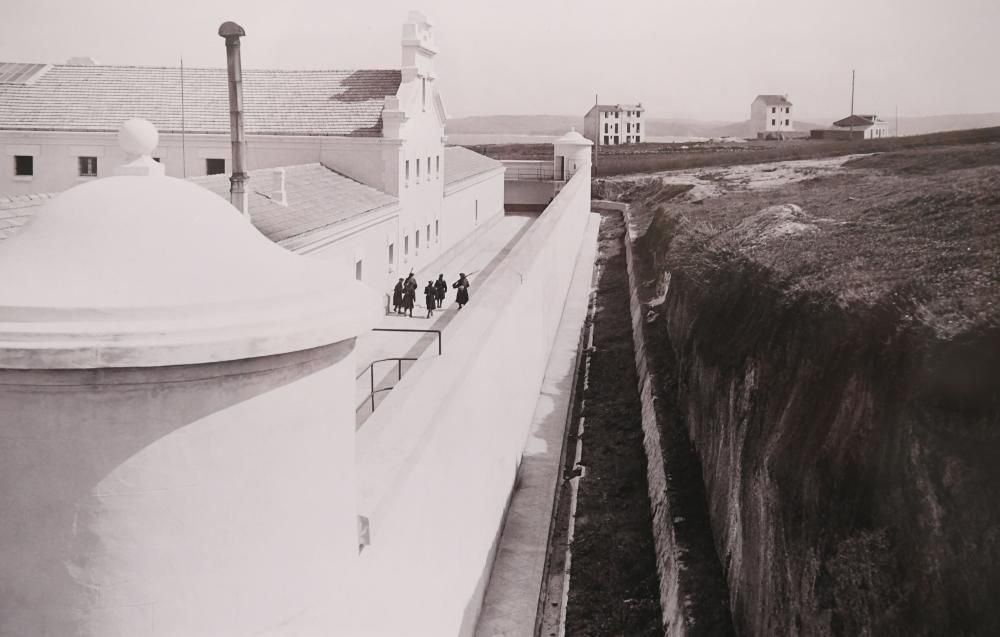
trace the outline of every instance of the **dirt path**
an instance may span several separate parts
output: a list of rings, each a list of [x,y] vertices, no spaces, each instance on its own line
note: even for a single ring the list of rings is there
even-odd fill
[[[641,407],[638,396],[623,245],[624,225],[618,213],[604,215],[599,238],[598,268],[601,273],[597,285],[593,342],[588,371],[581,370],[578,413],[585,420],[581,463],[585,469],[578,492],[565,634],[573,637],[626,635],[630,637],[662,635],[661,616],[646,479],[646,461],[642,444]],[[567,477],[573,474],[574,454],[569,451]],[[576,447],[575,430],[567,449]]]
[[[845,163],[867,155],[855,154],[829,158],[786,161],[658,172],[659,173],[626,175],[609,178],[605,181],[625,184],[658,179],[664,184],[693,186],[690,190],[678,198],[677,202],[695,202],[735,192],[767,190],[802,181],[835,173],[841,170]]]

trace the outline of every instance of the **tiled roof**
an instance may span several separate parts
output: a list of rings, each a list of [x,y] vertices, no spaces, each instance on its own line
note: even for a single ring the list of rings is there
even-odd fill
[[[768,106],[788,106],[792,105],[792,102],[788,100],[786,96],[782,95],[762,95],[757,96],[754,101],[761,100]]]
[[[632,110],[643,111],[646,109],[640,104],[617,104],[613,105],[599,104],[594,104],[587,114],[589,114],[594,111],[603,112],[622,112],[626,110]]]
[[[272,241],[279,242],[315,230],[351,219],[373,210],[398,203],[397,198],[348,178],[318,163],[285,167],[286,206],[271,198],[274,181],[275,168],[250,171],[248,184],[250,216],[253,224]],[[209,176],[191,178],[190,180],[229,200],[230,181],[227,173]]]
[[[444,149],[444,181],[446,185],[492,170],[503,167],[502,162],[490,158],[463,147],[457,146],[449,146]]]
[[[181,131],[181,77],[180,68],[152,67],[55,65],[35,79],[30,85],[0,84],[0,129],[80,131],[117,131],[122,121],[139,116],[151,121],[162,134]],[[381,117],[386,96],[395,95],[401,82],[400,70],[323,70],[317,71],[243,70],[246,134],[358,136],[380,136],[382,127]],[[228,83],[226,69],[184,68],[185,131],[192,133],[229,133]]]
[[[396,198],[337,173],[317,163],[285,167],[286,206],[265,195],[273,187],[275,169],[250,170],[249,201],[252,222],[262,233],[273,241],[278,242],[318,229],[345,221],[366,213],[399,202]],[[12,235],[32,216],[36,208],[57,194],[35,194],[0,198],[0,241]],[[229,175],[221,174],[211,176],[190,178],[190,180],[229,200]]]
[[[45,203],[56,195],[50,193],[40,194],[22,195],[7,197],[0,197],[0,240],[5,239],[15,233],[19,227],[28,221],[34,212],[35,208]]]
[[[839,127],[849,127],[853,126],[860,127],[868,127],[873,125],[877,122],[880,122],[875,115],[859,115],[855,114],[834,122],[833,125]]]

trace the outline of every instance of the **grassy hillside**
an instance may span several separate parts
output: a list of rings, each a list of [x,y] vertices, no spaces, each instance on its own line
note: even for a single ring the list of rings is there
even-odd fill
[[[625,145],[602,148],[595,169],[596,176],[610,176],[684,169],[840,156],[859,153],[876,153],[937,146],[993,143],[1000,142],[1000,127],[895,138],[858,141],[801,140],[775,141],[756,141],[744,143],[717,142]],[[552,144],[499,144],[467,146],[472,150],[497,159],[550,159],[552,155]]]

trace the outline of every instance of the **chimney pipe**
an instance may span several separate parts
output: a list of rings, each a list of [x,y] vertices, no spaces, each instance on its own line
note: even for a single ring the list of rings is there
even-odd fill
[[[222,24],[219,28],[218,34],[225,39],[226,44],[232,149],[231,203],[243,214],[249,218],[248,201],[248,194],[246,183],[249,179],[246,170],[243,111],[242,74],[240,52],[240,37],[245,36],[244,28],[234,22],[229,21]]]

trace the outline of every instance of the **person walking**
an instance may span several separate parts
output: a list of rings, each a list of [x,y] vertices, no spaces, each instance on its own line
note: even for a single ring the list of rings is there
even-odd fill
[[[404,283],[403,302],[404,313],[411,318],[415,303],[417,285],[414,274],[411,272]]]
[[[431,318],[435,309],[437,300],[437,294],[433,280],[429,280],[424,290],[425,300],[427,311],[427,318]]]
[[[399,313],[403,304],[404,280],[401,276],[393,289],[392,304],[393,302],[393,312],[397,314]]]
[[[469,291],[470,284],[465,274],[466,273],[460,273],[460,278],[451,286],[457,289],[456,301],[461,309],[469,302]]]
[[[438,280],[434,282],[434,286],[436,299],[436,308],[440,309],[446,296],[448,285],[444,278],[444,274],[440,274]]]

